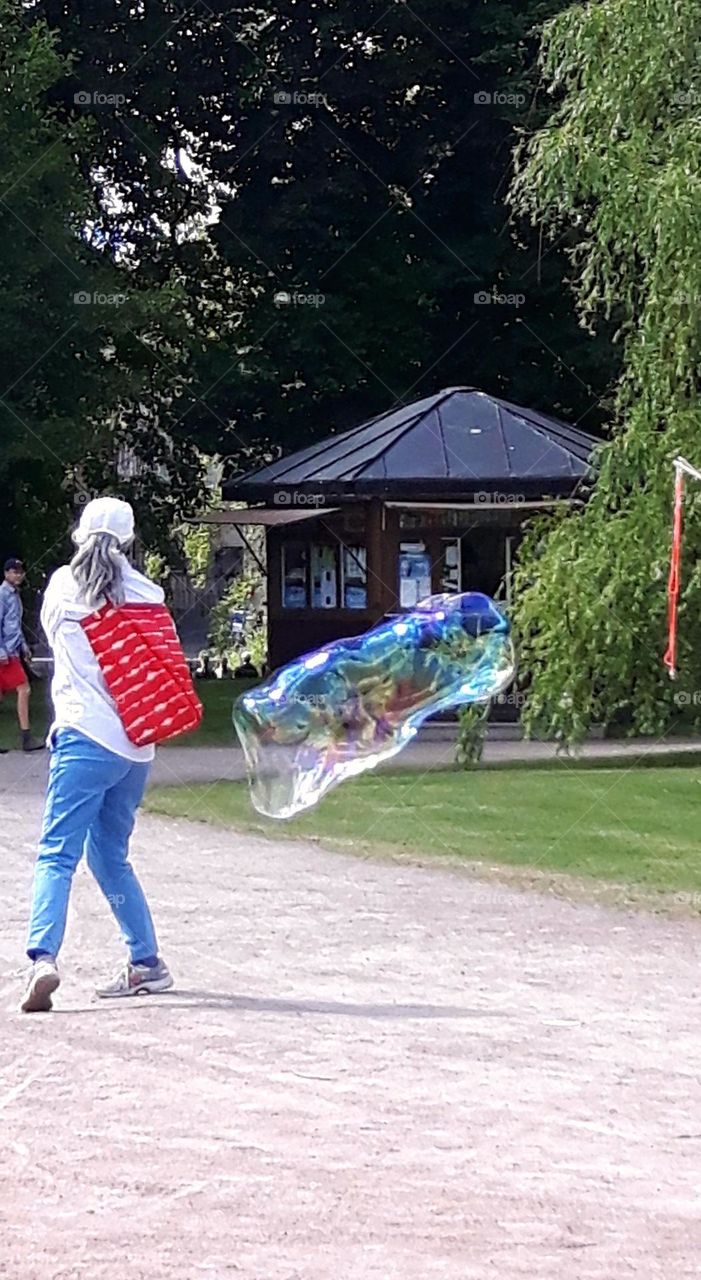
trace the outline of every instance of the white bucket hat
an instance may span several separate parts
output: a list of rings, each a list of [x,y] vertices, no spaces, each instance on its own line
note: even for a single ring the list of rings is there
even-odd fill
[[[101,533],[112,534],[117,540],[120,547],[125,548],[134,538],[134,514],[130,504],[120,499],[109,497],[103,497],[92,500],[84,507],[78,526],[73,532],[72,537],[75,544],[81,546],[93,535]]]

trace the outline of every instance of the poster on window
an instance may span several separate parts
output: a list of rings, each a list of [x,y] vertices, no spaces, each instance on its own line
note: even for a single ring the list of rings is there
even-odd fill
[[[344,607],[348,609],[365,609],[367,605],[367,552],[365,547],[360,545],[343,547],[343,554]]]
[[[296,544],[290,543],[284,548],[283,561],[283,608],[305,608],[307,603],[307,550],[305,544]]]
[[[314,545],[312,549],[312,607],[317,608],[336,608],[337,598],[336,552],[334,546]]]
[[[460,542],[456,539],[444,539],[443,544],[443,554],[441,578],[441,591],[452,594],[459,592],[460,588]]]
[[[399,600],[400,608],[407,609],[414,607],[431,594],[431,563],[423,542],[400,544],[399,567]]]

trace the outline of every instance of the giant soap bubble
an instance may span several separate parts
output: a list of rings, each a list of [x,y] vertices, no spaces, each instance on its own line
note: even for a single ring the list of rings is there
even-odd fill
[[[414,737],[425,718],[449,707],[488,700],[508,686],[515,674],[514,650],[506,618],[490,597],[477,593],[431,596],[410,613],[383,622],[363,635],[334,642],[285,666],[265,683],[238,698],[232,715],[245,755],[253,806],[263,815],[287,819],[317,803],[329,789],[397,754]]]

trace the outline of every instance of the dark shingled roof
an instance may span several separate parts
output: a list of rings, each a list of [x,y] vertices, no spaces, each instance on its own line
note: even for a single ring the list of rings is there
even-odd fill
[[[581,481],[591,475],[591,452],[598,442],[594,437],[538,412],[517,406],[469,387],[450,388],[407,406],[392,410],[339,435],[334,435],[225,484],[225,496],[230,499],[265,500],[278,490],[318,491],[330,497],[398,496],[426,494],[432,498],[480,491],[491,485],[514,493],[559,495],[571,493]]]

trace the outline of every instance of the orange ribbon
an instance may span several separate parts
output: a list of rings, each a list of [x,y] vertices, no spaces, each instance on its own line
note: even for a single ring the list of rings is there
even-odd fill
[[[678,602],[680,589],[681,573],[680,569],[681,563],[682,519],[684,477],[681,468],[677,467],[675,481],[673,527],[671,556],[668,583],[668,646],[663,659],[664,664],[668,669],[670,678],[674,679],[676,675]]]

